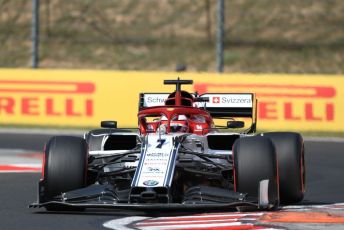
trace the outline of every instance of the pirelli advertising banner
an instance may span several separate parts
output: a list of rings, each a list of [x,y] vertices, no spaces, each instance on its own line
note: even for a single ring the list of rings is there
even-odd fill
[[[318,131],[344,131],[344,76],[320,75],[239,74],[193,73],[137,72],[50,70],[1,69],[0,74],[0,124],[76,127],[98,127],[101,120],[118,120],[118,127],[135,127],[137,123],[139,93],[168,93],[174,90],[173,85],[163,85],[163,79],[194,79],[194,85],[184,85],[183,89],[201,94],[206,93],[255,93],[258,100],[258,129],[271,130]],[[218,103],[226,103],[226,98],[217,98]],[[151,97],[149,103],[157,103],[158,98]]]

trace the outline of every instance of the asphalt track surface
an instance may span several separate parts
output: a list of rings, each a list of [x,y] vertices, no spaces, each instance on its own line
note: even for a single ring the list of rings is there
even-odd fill
[[[108,221],[125,217],[134,216],[159,216],[190,215],[190,213],[147,213],[116,211],[94,210],[82,213],[48,213],[41,209],[28,209],[28,205],[32,202],[36,200],[37,183],[40,177],[39,173],[1,173],[0,178],[0,230],[15,229],[23,229],[27,230],[48,229],[54,230],[69,229],[104,229],[103,224]],[[305,141],[306,155],[306,167],[307,171],[306,180],[306,195],[303,202],[299,205],[316,205],[323,204],[344,203],[344,142],[328,141]],[[50,136],[46,134],[30,134],[0,133],[0,149],[23,149],[35,152],[40,152],[45,142]],[[284,224],[282,229],[344,229],[344,224],[337,224],[333,226],[313,224],[304,225],[303,227],[291,224]]]

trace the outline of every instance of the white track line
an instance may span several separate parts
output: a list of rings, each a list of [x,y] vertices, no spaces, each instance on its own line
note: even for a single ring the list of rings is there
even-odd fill
[[[148,217],[135,216],[133,217],[127,217],[119,219],[112,220],[104,223],[103,226],[106,228],[117,230],[134,230],[131,228],[126,226],[128,225],[138,221],[142,221],[143,220],[148,219]]]
[[[154,218],[154,220],[164,219],[165,220],[170,219],[174,219],[179,218],[177,219],[190,218],[195,218],[193,219],[202,218],[210,218],[227,217],[244,217],[255,216],[259,216],[257,217],[264,215],[264,213],[229,213],[225,214],[223,213],[221,214],[204,214],[198,215],[180,216],[162,217]]]
[[[192,229],[197,228],[195,229],[206,228],[227,227],[247,226],[253,226],[253,224],[244,224],[240,222],[234,222],[230,223],[223,223],[205,224],[191,224],[175,225],[171,225],[155,226],[139,227],[139,229],[146,230],[164,230],[183,229]]]
[[[145,230],[160,230],[195,229],[213,229],[226,227],[226,229],[238,228],[240,226],[248,226],[253,228],[251,229],[255,229],[254,222],[258,220],[265,213],[259,213],[230,213],[208,214],[182,216],[160,217],[156,218],[142,217],[127,217],[119,219],[109,221],[103,224],[104,227],[116,230],[132,230],[136,229]],[[272,230],[272,229],[276,230],[276,228],[262,228],[257,225],[257,229]],[[250,221],[250,223],[243,223],[243,221]]]

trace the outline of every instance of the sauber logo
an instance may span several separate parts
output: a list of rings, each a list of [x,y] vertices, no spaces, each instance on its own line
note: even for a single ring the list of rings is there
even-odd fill
[[[198,83],[194,85],[196,91],[202,94],[208,92],[214,93],[221,92],[231,92],[235,93],[244,92],[251,92],[255,93],[258,99],[258,118],[264,120],[274,120],[297,121],[314,121],[318,122],[325,121],[330,122],[335,120],[335,107],[334,100],[336,96],[336,89],[331,86],[319,86],[315,85],[311,86],[306,86],[294,84],[231,84]]]
[[[212,100],[212,102],[216,104],[220,103],[220,97],[213,97]]]
[[[85,82],[46,81],[34,81],[0,80],[0,115],[7,115],[38,116],[42,115],[49,117],[58,117],[62,116],[69,117],[80,117],[84,116],[89,117],[93,117],[93,100],[92,96],[95,91],[95,83]]]

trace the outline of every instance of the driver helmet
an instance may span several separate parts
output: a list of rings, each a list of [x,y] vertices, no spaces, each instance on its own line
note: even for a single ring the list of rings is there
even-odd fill
[[[181,121],[171,121],[170,126],[171,133],[172,132],[188,132],[188,125],[187,121],[183,120]]]

